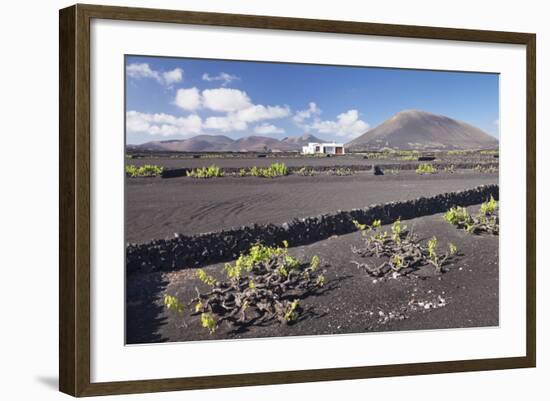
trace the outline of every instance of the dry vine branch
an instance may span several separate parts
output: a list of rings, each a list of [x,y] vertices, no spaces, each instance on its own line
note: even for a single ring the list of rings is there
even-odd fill
[[[233,265],[227,263],[224,269],[228,279],[220,282],[200,269],[197,275],[200,280],[211,287],[208,292],[202,293],[196,288],[197,296],[189,302],[194,305],[193,315],[200,315],[201,325],[212,333],[223,321],[233,327],[254,324],[262,324],[275,321],[290,324],[297,321],[301,311],[298,301],[319,291],[325,283],[324,271],[320,270],[321,260],[315,255],[309,263],[302,263],[288,254],[287,249],[288,244],[284,241],[284,247],[269,247],[259,244],[252,246],[247,254],[242,254]]]
[[[383,262],[376,266],[372,266],[366,262],[362,263],[355,261],[350,261],[373,277],[402,276],[409,274],[424,265],[430,264],[434,266],[437,272],[445,271],[445,266],[457,255],[457,247],[449,243],[449,251],[444,254],[437,254],[437,238],[433,237],[424,245],[418,240],[417,236],[398,220],[391,227],[391,236],[387,231],[381,232],[377,229],[382,225],[378,219],[370,226],[354,222],[356,226],[361,232],[364,239],[364,246],[360,248],[352,247],[352,252],[362,257],[377,257]]]

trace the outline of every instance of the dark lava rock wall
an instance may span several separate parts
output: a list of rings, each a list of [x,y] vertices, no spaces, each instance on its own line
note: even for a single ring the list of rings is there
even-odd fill
[[[170,239],[156,240],[143,244],[128,244],[126,250],[126,267],[128,273],[141,271],[162,270],[167,271],[206,265],[234,259],[258,242],[271,246],[280,245],[284,239],[292,246],[303,245],[325,239],[333,235],[341,235],[356,231],[353,220],[369,224],[374,220],[379,219],[386,225],[400,218],[404,220],[444,212],[454,206],[467,206],[481,203],[488,200],[491,195],[498,200],[499,190],[498,185],[486,185],[467,190],[447,193],[429,197],[422,197],[412,200],[386,203],[362,208],[298,219],[280,224],[253,225],[222,231],[188,236],[180,235]]]

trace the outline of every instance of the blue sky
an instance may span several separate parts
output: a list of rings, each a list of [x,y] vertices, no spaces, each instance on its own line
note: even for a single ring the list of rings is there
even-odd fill
[[[323,139],[347,142],[381,123],[399,111],[410,109],[417,109],[444,115],[475,125],[491,135],[498,137],[499,100],[498,75],[493,74],[314,65],[132,56],[126,56],[126,103],[127,143],[136,144],[153,140],[184,139],[200,134],[225,135],[234,139],[250,135],[258,135],[280,138],[310,133]]]

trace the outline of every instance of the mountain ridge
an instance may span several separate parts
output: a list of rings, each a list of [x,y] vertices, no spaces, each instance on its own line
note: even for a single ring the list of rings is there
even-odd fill
[[[439,150],[462,149],[477,149],[492,148],[498,145],[498,140],[475,126],[446,116],[413,109],[414,110],[404,110],[397,113],[379,125],[347,143],[346,148],[352,150],[379,150],[383,148],[389,148],[403,150]]]
[[[252,135],[240,138],[235,140],[224,135],[212,135],[202,134],[186,139],[173,139],[147,142],[139,145],[129,145],[128,147],[134,150],[151,151],[202,152],[254,151],[301,151],[302,147],[310,142],[323,142],[325,141],[310,134],[306,134],[299,136],[289,136],[280,140],[275,138],[256,135]]]

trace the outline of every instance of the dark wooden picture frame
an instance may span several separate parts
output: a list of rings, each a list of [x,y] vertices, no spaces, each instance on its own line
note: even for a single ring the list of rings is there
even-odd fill
[[[273,384],[352,379],[534,367],[536,363],[536,268],[535,264],[536,238],[536,152],[535,148],[536,94],[535,78],[536,70],[536,34],[381,24],[353,22],[163,10],[87,5],[76,5],[60,10],[59,18],[60,36],[59,105],[60,145],[59,195],[60,239],[59,348],[59,387],[62,392],[75,396],[86,396]],[[527,150],[526,283],[526,356],[517,357],[325,369],[163,379],[91,383],[90,376],[91,353],[90,348],[90,134],[90,23],[93,18],[102,19],[202,25],[383,36],[513,44],[526,45],[527,97]]]

